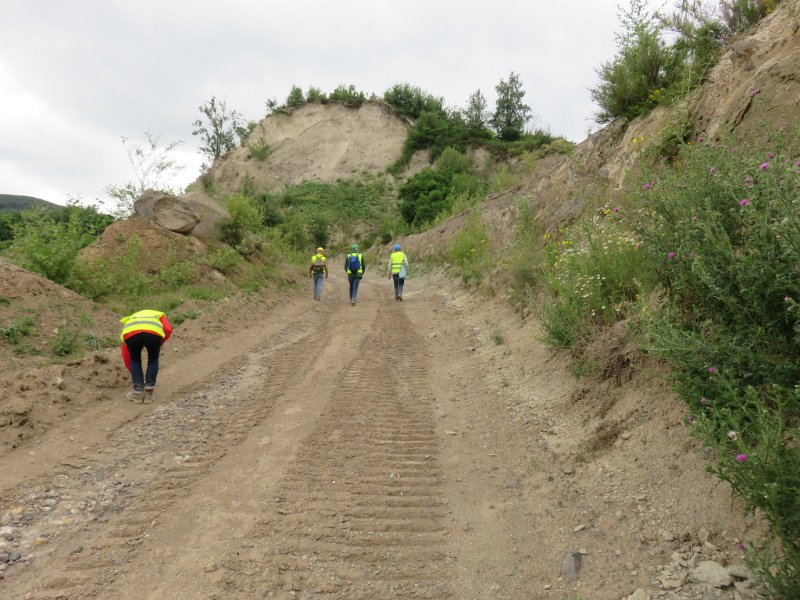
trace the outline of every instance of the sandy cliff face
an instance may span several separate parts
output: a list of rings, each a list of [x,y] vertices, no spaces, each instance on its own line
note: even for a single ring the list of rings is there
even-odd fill
[[[340,179],[350,178],[362,172],[381,173],[398,157],[405,141],[408,124],[387,105],[380,102],[368,102],[358,108],[350,108],[338,103],[304,105],[287,113],[278,113],[268,116],[260,122],[243,147],[238,148],[214,166],[208,175],[215,196],[220,197],[239,191],[245,184],[257,190],[276,191],[287,185],[311,180],[332,183]],[[263,141],[269,145],[269,156],[262,162],[250,156],[252,147]]]

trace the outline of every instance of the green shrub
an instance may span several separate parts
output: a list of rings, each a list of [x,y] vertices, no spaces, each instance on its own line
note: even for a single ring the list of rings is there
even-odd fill
[[[365,94],[357,90],[354,85],[346,86],[340,84],[329,96],[329,101],[340,102],[349,107],[360,107],[365,102],[366,98]]]
[[[223,246],[209,253],[203,262],[208,266],[224,274],[229,274],[235,272],[243,264],[244,260],[239,252],[229,246]]]
[[[547,298],[541,308],[541,318],[546,337],[553,345],[580,351],[595,328],[610,325],[623,318],[637,299],[642,285],[646,288],[649,270],[647,254],[641,251],[638,239],[623,227],[624,211],[618,207],[603,207],[591,220],[580,223],[557,238],[545,233],[547,259],[542,275]]]
[[[306,95],[306,99],[308,103],[327,103],[328,99],[326,94],[320,89],[312,86],[311,88],[310,86]]]
[[[71,327],[66,327],[61,330],[54,341],[51,347],[52,353],[57,356],[64,356],[72,354],[78,349],[79,341],[79,335],[77,330]]]
[[[489,244],[488,232],[478,216],[473,215],[452,240],[447,257],[450,263],[454,267],[465,284],[475,286],[480,286],[486,276],[491,272],[492,262]]]
[[[14,239],[10,248],[10,256],[26,269],[36,272],[58,283],[66,283],[79,250],[95,239],[98,233],[85,225],[79,209],[70,210],[65,221],[59,220],[56,212],[37,207],[21,212],[19,222],[14,229]]]
[[[795,444],[800,407],[797,385],[800,380],[800,278],[797,270],[800,256],[800,137],[796,128],[789,133],[774,133],[762,141],[736,147],[729,140],[711,144],[700,137],[695,144],[685,146],[675,169],[662,168],[647,178],[642,191],[642,208],[635,223],[645,251],[657,266],[655,271],[667,297],[664,309],[645,320],[650,351],[673,364],[673,387],[690,408],[696,434],[719,453],[715,471],[754,507],[762,511],[782,549],[766,560],[767,554],[751,552],[749,557],[775,595],[800,587],[800,524],[798,500],[800,491],[800,451]]]
[[[438,98],[424,91],[420,88],[406,83],[401,84],[397,84],[385,92],[383,98],[389,104],[399,113],[414,119],[418,118],[424,112],[440,113],[444,114],[444,102],[443,98]]]
[[[239,195],[227,198],[224,203],[226,209],[230,216],[219,223],[219,239],[225,243],[235,248],[240,246],[244,240],[248,232],[258,232],[262,227],[263,218],[257,203],[247,196]]]
[[[249,152],[251,157],[259,161],[264,161],[269,154],[270,149],[268,144],[265,139],[262,137],[249,145]]]
[[[287,98],[285,105],[290,108],[296,108],[301,106],[306,103],[306,99],[302,90],[299,86],[293,85]]]

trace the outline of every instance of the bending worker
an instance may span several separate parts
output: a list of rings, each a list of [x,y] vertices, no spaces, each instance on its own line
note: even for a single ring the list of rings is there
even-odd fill
[[[132,391],[126,396],[135,403],[152,402],[159,368],[159,360],[160,348],[172,333],[172,328],[166,316],[163,312],[152,310],[141,310],[120,320],[124,327],[121,334],[123,359],[131,375],[133,387]],[[147,367],[145,375],[142,365],[142,350],[147,349]]]
[[[389,265],[389,277],[393,279],[395,300],[398,301],[403,301],[403,294],[404,282],[408,275],[409,268],[408,261],[406,254],[402,252],[400,244],[393,245],[393,251],[390,256]]]

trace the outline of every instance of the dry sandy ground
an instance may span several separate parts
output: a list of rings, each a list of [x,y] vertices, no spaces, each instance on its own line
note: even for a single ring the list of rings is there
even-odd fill
[[[573,378],[566,362],[538,341],[535,323],[523,322],[503,302],[474,296],[433,272],[408,281],[404,303],[392,301],[391,282],[368,271],[356,307],[346,301],[346,279],[337,271],[326,283],[322,303],[313,302],[310,291],[230,305],[223,324],[187,322],[165,348],[156,402],[138,406],[124,400],[124,376],[108,391],[108,399],[65,416],[47,430],[4,452],[0,474],[0,557],[0,599],[79,599],[412,598],[585,600],[634,598],[753,598],[746,579],[718,588],[686,581],[686,572],[704,559],[731,567],[742,563],[737,543],[757,535],[759,528],[704,469],[708,459],[687,432],[680,409],[664,386],[645,373],[620,384]],[[561,574],[566,556],[581,558],[577,580]]]

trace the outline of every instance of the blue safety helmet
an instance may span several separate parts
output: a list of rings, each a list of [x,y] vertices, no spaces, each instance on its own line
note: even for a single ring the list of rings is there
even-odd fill
[[[393,248],[395,251],[399,251],[401,248],[400,244],[395,244]]]

